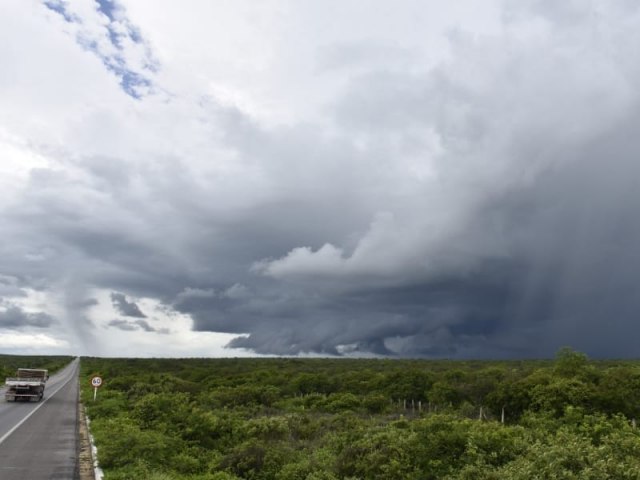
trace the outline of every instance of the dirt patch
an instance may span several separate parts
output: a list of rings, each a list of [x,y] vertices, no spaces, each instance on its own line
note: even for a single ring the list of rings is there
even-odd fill
[[[91,445],[86,420],[84,405],[79,402],[78,405],[78,424],[79,436],[78,434],[79,450],[78,457],[79,480],[95,480]]]

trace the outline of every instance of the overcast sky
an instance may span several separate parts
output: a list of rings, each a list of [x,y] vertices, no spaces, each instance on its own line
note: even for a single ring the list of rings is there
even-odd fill
[[[505,358],[549,356],[565,344],[597,357],[637,357],[640,320],[640,4],[633,0],[461,0],[449,3],[433,0],[188,0],[2,0],[0,10],[0,353],[64,353],[115,356],[378,355],[438,358]]]

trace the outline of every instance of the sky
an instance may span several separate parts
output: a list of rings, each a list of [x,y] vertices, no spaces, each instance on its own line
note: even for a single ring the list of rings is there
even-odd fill
[[[462,0],[448,4],[434,0],[218,0],[3,0],[0,11],[0,353],[114,356],[226,357],[266,355],[451,358],[546,358],[566,344],[595,357],[638,357],[636,339],[640,333],[640,28],[640,4],[631,0]]]

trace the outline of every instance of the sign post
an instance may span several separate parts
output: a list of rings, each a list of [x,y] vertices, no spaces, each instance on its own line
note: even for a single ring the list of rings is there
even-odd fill
[[[93,376],[91,380],[91,384],[94,388],[94,399],[93,397],[94,402],[95,402],[97,395],[98,388],[101,387],[103,382],[101,377],[99,376]]]

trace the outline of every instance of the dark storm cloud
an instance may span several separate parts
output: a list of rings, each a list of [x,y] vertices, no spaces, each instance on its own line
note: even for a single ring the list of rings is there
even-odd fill
[[[18,306],[13,305],[9,305],[4,311],[0,311],[0,328],[15,329],[20,329],[26,327],[47,328],[56,323],[55,318],[45,313],[34,313],[26,312]]]
[[[140,331],[151,332],[156,333],[167,334],[170,332],[165,328],[157,329],[150,325],[146,320],[140,319],[134,320],[118,319],[114,319],[109,321],[107,325],[124,331]]]
[[[146,318],[146,316],[140,309],[136,303],[127,301],[126,297],[123,293],[112,292],[110,296],[113,305],[116,310],[120,313],[125,316],[142,318]]]
[[[517,300],[519,286],[511,281],[518,282],[518,267],[505,262],[498,264],[488,261],[474,272],[461,278],[456,276],[416,284],[391,287],[366,288],[341,294],[329,293],[319,298],[319,292],[300,291],[295,295],[290,288],[280,297],[254,299],[248,302],[199,302],[197,306],[193,303],[179,307],[191,312],[196,320],[196,328],[235,332],[245,331],[251,334],[231,341],[231,347],[248,348],[260,353],[294,354],[302,352],[314,352],[327,354],[367,352],[383,355],[438,356],[444,353],[451,356],[465,355],[465,343],[486,343],[486,338],[500,336],[505,331],[513,334],[510,324],[513,319],[508,311]],[[433,341],[446,335],[446,344]],[[545,308],[540,306],[535,309],[541,313]]]
[[[438,263],[436,271],[405,266],[403,271],[390,272],[386,287],[358,272],[349,250],[314,247],[269,260],[257,268],[278,284],[244,302],[212,301],[177,306],[193,314],[196,328],[249,333],[232,341],[230,345],[265,353],[292,354],[305,351],[324,353],[368,351],[376,353],[429,356],[517,356],[550,355],[561,345],[570,344],[599,356],[635,356],[635,312],[639,310],[640,222],[636,209],[640,202],[637,130],[640,126],[636,94],[622,109],[614,101],[605,115],[610,121],[602,123],[599,102],[608,102],[589,79],[573,77],[570,65],[553,89],[534,78],[531,85],[505,86],[500,70],[493,73],[499,92],[490,87],[481,98],[456,77],[439,76],[423,81],[395,75],[377,74],[354,85],[353,94],[338,113],[351,130],[374,126],[384,132],[409,130],[416,125],[433,124],[458,162],[479,151],[487,162],[505,161],[516,168],[493,179],[501,183],[487,189],[466,212],[465,221],[447,233],[444,243],[426,253],[419,245],[413,252],[415,264]],[[495,110],[491,119],[482,109],[494,109],[512,96],[524,105],[531,105],[531,116],[519,125],[507,110]],[[554,79],[553,62],[539,61],[524,57],[513,62],[528,62],[543,69],[540,78]],[[480,184],[485,172],[470,164],[469,178],[459,180],[462,189],[475,173]],[[562,24],[571,12],[565,8],[553,23]],[[586,98],[569,91],[583,82]],[[592,95],[594,104],[583,112],[581,102]],[[452,117],[451,107],[462,109],[464,116]],[[619,73],[628,74],[630,65],[623,62]],[[514,104],[512,114],[523,107]],[[388,252],[397,248],[389,242]],[[544,6],[535,2],[534,11]]]
[[[302,349],[330,354],[332,347],[343,346],[386,354],[389,349],[406,356],[518,356],[549,355],[566,343],[599,356],[635,355],[634,339],[640,332],[635,319],[640,308],[640,220],[636,212],[640,201],[640,166],[636,159],[640,143],[635,133],[640,126],[639,116],[635,113],[620,119],[583,146],[557,150],[566,162],[548,169],[525,187],[487,199],[473,211],[474,215],[438,254],[454,258],[440,273],[396,286],[360,288],[356,285],[345,286],[352,292],[322,296],[322,290],[301,292],[299,297],[279,298],[286,307],[270,321],[256,312],[252,330],[242,325],[251,335],[234,340],[231,346],[249,348],[264,353],[290,354]],[[236,311],[246,323],[243,307],[223,308],[220,323],[208,317],[213,327],[227,323]],[[483,245],[500,245],[498,252],[483,251]],[[289,316],[286,309],[298,309],[297,315]],[[301,299],[315,298],[312,304]],[[334,282],[345,282],[337,276]]]
[[[268,354],[364,354],[439,357],[516,357],[549,355],[566,343],[597,356],[637,356],[637,313],[640,309],[640,162],[639,35],[628,18],[637,19],[634,5],[617,1],[599,15],[586,15],[578,2],[507,2],[502,33],[481,38],[451,33],[451,60],[431,71],[411,67],[414,53],[364,44],[328,46],[318,53],[318,70],[352,71],[341,97],[328,106],[330,129],[305,123],[267,128],[252,117],[203,97],[195,126],[221,142],[198,161],[221,169],[209,175],[190,166],[192,150],[164,158],[154,155],[147,163],[118,157],[60,154],[64,168],[34,170],[22,197],[2,213],[3,241],[0,247],[0,292],[18,295],[23,287],[61,289],[73,324],[87,325],[95,287],[109,291],[114,308],[128,319],[113,319],[107,326],[121,330],[161,333],[130,298],[149,297],[192,318],[194,330],[239,334],[228,346]],[[0,317],[10,329],[51,319],[8,310]],[[380,67],[385,55],[396,52],[401,58],[389,68]],[[225,165],[219,150],[230,151],[231,163]]]
[[[108,322],[108,326],[117,328],[124,331],[134,331],[139,329],[139,326],[127,320],[121,319],[114,319]]]

